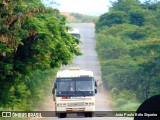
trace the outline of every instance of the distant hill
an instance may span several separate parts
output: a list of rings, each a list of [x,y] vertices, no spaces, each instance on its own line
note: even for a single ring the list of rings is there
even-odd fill
[[[61,12],[61,14],[65,16],[67,19],[67,21],[74,21],[76,18],[69,13],[65,12]]]
[[[98,17],[96,16],[91,16],[77,13],[73,13],[61,12],[62,15],[66,16],[68,22],[73,22],[86,23],[86,22],[91,23],[91,22],[94,23],[97,21]]]

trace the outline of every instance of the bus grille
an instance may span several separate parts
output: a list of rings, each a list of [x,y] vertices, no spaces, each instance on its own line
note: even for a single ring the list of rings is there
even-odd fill
[[[84,106],[84,102],[78,102],[76,103],[68,103],[68,106]]]

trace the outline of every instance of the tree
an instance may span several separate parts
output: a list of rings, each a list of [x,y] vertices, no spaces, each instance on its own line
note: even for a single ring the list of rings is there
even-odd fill
[[[136,11],[138,10],[130,12],[130,23],[135,25],[142,26],[144,25],[145,20],[144,16],[146,15],[141,11]]]
[[[160,50],[159,33],[160,31],[158,23],[159,23],[159,14],[158,16],[159,8],[159,2],[155,2],[153,6],[153,3],[146,4],[149,6],[147,7],[152,6],[152,9],[147,9],[141,4],[135,0],[117,0],[111,7],[109,12],[101,16],[98,21],[96,30],[98,31],[96,37],[97,35],[97,50],[99,58],[101,63],[102,77],[106,88],[112,90],[113,104],[115,110],[136,110],[138,104],[142,103],[146,99],[154,95],[159,94],[160,82],[159,70],[160,66],[159,60],[160,56]],[[122,23],[116,24],[115,19],[117,20],[117,17],[122,11],[126,16],[125,18],[126,22]],[[114,11],[117,15],[117,16],[109,17]],[[158,6],[154,10],[153,8],[154,6]],[[114,21],[113,24],[109,21]]]
[[[137,10],[137,12],[140,8],[141,10],[141,6],[139,1],[137,0],[118,0],[114,2],[112,2],[112,7],[111,7],[108,9],[112,12],[113,11],[122,11],[126,13],[128,13],[133,10]]]
[[[28,82],[30,81],[25,81],[26,77],[32,75],[30,74],[36,70],[46,70],[46,69],[59,67],[63,64],[68,64],[75,55],[80,55],[80,52],[77,46],[79,44],[79,40],[76,39],[66,32],[68,28],[65,25],[66,20],[65,20],[64,16],[60,15],[59,11],[55,10],[51,8],[47,8],[42,4],[40,0],[29,0],[25,1],[19,0],[5,1],[7,0],[1,0],[0,3],[0,35],[0,106],[6,107],[10,107],[12,109],[23,109],[23,110],[27,109],[27,98],[32,94],[29,89]]]
[[[97,27],[105,26],[109,26],[109,27],[116,24],[120,24],[127,23],[128,19],[126,14],[125,13],[120,11],[115,11],[117,12],[106,13],[101,16],[100,16],[99,20],[97,24]]]

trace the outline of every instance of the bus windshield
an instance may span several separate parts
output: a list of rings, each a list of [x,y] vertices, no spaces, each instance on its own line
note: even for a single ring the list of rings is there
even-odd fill
[[[73,36],[80,39],[80,34],[72,33],[72,37]]]
[[[94,79],[91,77],[77,77],[73,78],[57,78],[56,83],[57,84],[56,93],[57,96],[65,96],[63,95],[72,96],[91,96],[95,94],[94,91],[95,88],[94,87],[95,83],[94,85]]]

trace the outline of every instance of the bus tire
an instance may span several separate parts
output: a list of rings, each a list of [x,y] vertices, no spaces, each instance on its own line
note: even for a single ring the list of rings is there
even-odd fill
[[[93,117],[93,112],[88,112],[83,114],[85,115],[83,116],[88,117]]]
[[[59,113],[58,116],[58,118],[66,118],[67,117],[67,113]]]

